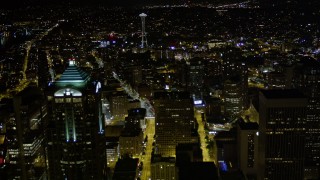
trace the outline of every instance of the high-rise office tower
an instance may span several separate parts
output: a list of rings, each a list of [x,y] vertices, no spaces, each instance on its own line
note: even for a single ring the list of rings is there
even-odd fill
[[[184,88],[187,84],[187,79],[188,67],[185,61],[178,61],[177,63],[176,61],[175,72],[175,80],[177,81],[173,83],[176,83],[178,87]]]
[[[188,92],[154,92],[155,116],[155,121],[156,125],[155,128],[156,142],[159,154],[166,157],[171,156],[175,156],[176,146],[179,143],[191,143],[192,130],[194,123],[194,113],[192,100]]]
[[[259,172],[258,179],[271,180],[278,179],[299,180],[303,179],[304,173],[304,159],[305,137],[305,129],[306,115],[307,99],[302,93],[297,90],[291,89],[285,90],[262,90],[259,95],[259,115],[260,119],[259,130],[259,155],[258,168]]]
[[[143,133],[141,129],[142,128],[130,129],[130,127],[125,127],[121,133],[120,138],[119,136],[120,155],[121,156],[123,157],[127,155],[132,156],[139,156],[142,152],[143,146],[142,148],[143,137]]]
[[[139,159],[137,158],[131,158],[128,156],[121,158],[118,159],[116,164],[115,167],[112,179],[115,180],[134,180],[138,178],[139,163]]]
[[[96,81],[92,82],[87,74],[75,65],[75,61],[70,61],[69,65],[61,76],[59,80],[55,81],[48,89],[47,95],[48,105],[48,123],[46,131],[47,143],[47,154],[49,170],[48,176],[50,180],[57,179],[57,180],[66,179],[71,180],[104,179],[106,164],[106,151],[104,133],[104,126],[103,115],[101,112],[101,99],[99,89],[102,86]]]
[[[223,81],[225,81],[231,79],[236,76],[239,80],[237,87],[241,93],[239,97],[240,98],[242,99],[242,105],[244,109],[248,108],[249,106],[248,91],[248,67],[242,56],[241,52],[235,49],[230,49],[230,50],[224,53],[222,57],[222,75]]]
[[[145,128],[145,120],[144,118],[146,114],[146,110],[143,108],[135,108],[137,109],[132,109],[128,110],[128,115],[125,119],[125,126],[121,133],[120,137],[119,138],[120,154],[123,158],[126,154],[127,155],[133,156],[132,155],[138,156],[142,151],[143,133],[142,128],[146,129]]]
[[[0,179],[38,179],[45,173],[45,167],[43,143],[44,138],[41,124],[45,114],[41,112],[44,107],[39,103],[43,98],[41,93],[37,87],[28,87],[13,97],[13,104],[14,116],[7,118],[2,126],[5,126],[5,145],[6,151],[0,153],[1,157],[5,157],[6,164],[8,167],[3,166],[0,168],[5,169],[8,176],[5,178],[0,175]],[[7,112],[11,112],[8,108]],[[2,146],[0,149],[4,150]]]
[[[131,83],[135,86],[138,86],[141,82],[142,84],[142,67],[140,66],[133,66],[131,67],[132,77],[129,79],[131,79]]]
[[[109,97],[110,101],[110,109],[111,113],[115,120],[123,120],[127,114],[129,100],[128,102],[128,95],[123,91],[116,91]]]
[[[307,112],[306,127],[306,133],[305,166],[305,179],[318,179],[320,176],[320,63],[314,59],[304,58],[295,66],[294,70],[293,87],[297,88],[307,96],[308,100]]]
[[[204,80],[205,72],[204,74],[205,69],[205,65],[202,58],[195,58],[190,60],[189,71],[189,79],[188,84],[189,92],[190,92],[192,96],[194,101],[197,100],[202,100],[203,98],[203,92]]]
[[[259,154],[258,153],[258,139],[259,135],[258,128],[258,123],[254,122],[248,122],[246,123],[243,119],[239,119],[237,123],[237,140],[238,152],[239,166],[242,171],[248,178],[257,176],[257,162]]]
[[[223,96],[224,102],[224,108],[225,114],[229,117],[235,118],[236,117],[245,109],[244,106],[244,97],[242,96],[243,92],[242,83],[241,79],[239,76],[235,76],[230,78],[224,82]]]
[[[146,126],[146,118],[145,120],[146,114],[146,109],[142,108],[133,108],[128,110],[128,115],[125,119],[125,126],[131,129],[136,129],[140,128],[144,130],[145,130]]]

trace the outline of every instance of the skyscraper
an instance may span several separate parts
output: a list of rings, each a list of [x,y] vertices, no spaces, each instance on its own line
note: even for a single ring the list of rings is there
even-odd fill
[[[49,170],[49,179],[69,179],[73,180],[88,179],[104,179],[104,172],[106,164],[106,152],[104,134],[104,125],[103,116],[101,112],[101,101],[98,82],[94,82],[90,81],[90,77],[84,72],[76,66],[74,61],[70,61],[69,65],[65,71],[61,76],[49,89],[47,93],[48,107],[48,126],[46,131],[47,139],[47,150]]]
[[[192,100],[188,92],[155,92],[154,96],[155,106],[155,121],[156,125],[155,128],[156,142],[158,149],[158,153],[165,157],[171,156],[175,157],[176,146],[179,143],[190,143],[194,121],[194,113]]]
[[[227,53],[225,51],[222,57],[222,75],[223,81],[231,80],[231,84],[235,82],[235,78],[233,77],[236,77],[238,93],[241,93],[237,95],[236,96],[242,101],[241,103],[242,109],[239,109],[238,112],[249,107],[248,92],[248,67],[245,61],[242,57],[242,53],[235,49],[227,49]],[[224,89],[227,89],[231,87],[228,84],[230,84],[230,82],[226,84],[226,82],[225,82],[224,87],[225,85]]]
[[[306,129],[305,169],[305,179],[318,179],[320,175],[320,63],[314,59],[305,57],[296,65],[294,72],[293,85],[306,95],[308,99]]]
[[[5,153],[0,151],[0,155],[5,155],[5,160],[8,166],[7,173],[9,177],[5,178],[0,175],[0,179],[39,179],[43,174],[45,170],[44,156],[43,141],[44,140],[41,122],[45,115],[41,112],[44,107],[39,103],[43,98],[41,93],[37,87],[28,87],[16,95],[13,99],[13,105],[14,115],[6,120],[5,127],[5,135],[7,143]]]
[[[237,139],[239,166],[243,173],[248,177],[256,177],[257,173],[257,160],[259,155],[258,152],[258,139],[259,135],[258,130],[258,124],[255,122],[248,122],[246,123],[243,119],[239,119],[237,123]]]
[[[234,76],[225,81],[224,82],[223,96],[224,100],[225,113],[228,117],[232,117],[232,118],[236,117],[245,109],[244,106],[244,99],[242,95],[243,91],[242,86],[242,82],[239,76]]]
[[[192,95],[194,101],[203,99],[203,95],[202,95],[204,90],[203,88],[204,84],[204,80],[205,72],[204,74],[205,64],[203,63],[203,59],[199,58],[195,58],[190,60],[190,61],[189,80],[188,85],[189,90]]]
[[[296,90],[292,89],[286,90],[262,90],[259,95],[259,113],[260,121],[259,128],[260,133],[259,136],[259,155],[258,168],[259,172],[258,179],[270,180],[277,179],[299,180],[303,179],[304,173],[304,165],[305,131],[306,114],[307,100],[303,94]]]

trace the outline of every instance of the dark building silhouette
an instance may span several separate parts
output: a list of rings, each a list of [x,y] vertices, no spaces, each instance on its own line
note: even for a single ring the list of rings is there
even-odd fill
[[[219,171],[224,172],[229,172],[233,171],[238,168],[238,159],[237,154],[234,149],[237,149],[237,128],[231,128],[230,131],[222,131],[217,133],[214,137],[217,149],[217,158]]]
[[[103,115],[101,112],[101,99],[99,89],[95,88],[96,83],[90,83],[90,77],[84,72],[76,66],[74,61],[70,61],[69,65],[65,71],[57,81],[49,88],[47,93],[48,107],[48,124],[46,132],[47,142],[47,148],[49,171],[48,175],[50,179],[66,179],[71,180],[104,179],[106,164],[106,143],[105,139]]]
[[[178,174],[178,179],[181,180],[192,180],[197,179],[201,180],[208,179],[215,180],[219,179],[217,167],[215,166],[214,162],[188,162],[190,163],[185,163],[184,165],[179,167]]]
[[[133,129],[140,129],[138,128],[145,129],[146,127],[146,119],[145,121],[146,113],[146,109],[144,108],[133,108],[128,110],[128,115],[125,119],[125,124],[126,128]]]
[[[129,157],[125,157],[123,158],[118,160],[115,167],[114,174],[112,178],[114,180],[135,180],[138,176],[138,167],[139,159],[135,158],[133,159]]]
[[[259,172],[258,179],[280,179],[301,180],[304,176],[304,160],[305,138],[305,127],[306,117],[307,98],[299,91],[292,89],[286,90],[262,90],[259,95],[259,115],[260,119],[259,130],[259,155],[258,168]]]
[[[206,116],[210,117],[211,116],[221,116],[222,114],[222,109],[223,101],[219,98],[206,97],[205,100],[205,106],[206,104],[205,109],[206,107],[205,112]]]
[[[8,179],[14,179],[18,178],[25,179],[35,179],[39,178],[44,174],[45,168],[44,153],[43,140],[44,140],[41,121],[45,114],[40,112],[43,107],[40,103],[43,97],[39,89],[35,87],[28,87],[16,95],[13,99],[13,112],[2,126],[6,126],[4,131],[6,140],[7,141],[5,154],[0,151],[0,155],[6,155],[5,162],[6,160]],[[38,160],[36,164],[36,160]]]
[[[202,151],[199,143],[181,143],[176,146],[176,163],[178,166],[182,165],[187,162],[202,162],[203,160]]]
[[[40,48],[39,50],[38,48],[38,87],[42,89],[45,89],[47,87],[50,80],[50,77],[48,65],[47,52],[46,54],[45,49]]]
[[[174,65],[174,71],[175,71],[173,79],[174,79],[173,86],[177,88],[178,90],[179,88],[181,89],[185,88],[187,84],[188,74],[188,70],[187,72],[188,67],[185,61],[176,61]]]

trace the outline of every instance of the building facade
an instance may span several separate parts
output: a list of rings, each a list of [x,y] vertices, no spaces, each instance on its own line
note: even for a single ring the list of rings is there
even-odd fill
[[[313,59],[303,59],[295,66],[294,73],[293,86],[301,90],[308,99],[307,113],[306,130],[306,138],[305,161],[305,179],[316,179],[320,178],[320,63]]]
[[[162,157],[158,155],[154,155],[151,160],[151,179],[160,180],[173,180],[178,179],[177,176],[177,169],[175,163],[175,158],[171,157]]]
[[[224,111],[226,116],[233,118],[238,116],[244,109],[244,97],[243,99],[242,93],[243,89],[241,87],[241,83],[242,85],[240,78],[236,77],[234,77],[225,81],[224,84],[223,96],[224,104]]]
[[[140,129],[135,129],[133,130],[128,128],[124,128],[124,129],[122,132],[120,138],[119,136],[120,155],[123,156],[127,155],[134,156],[139,156],[142,152],[143,134],[142,130]]]
[[[154,96],[155,106],[155,121],[156,125],[155,128],[156,142],[158,151],[161,155],[165,157],[170,156],[175,156],[175,151],[177,143],[190,143],[192,133],[192,129],[194,124],[194,112],[192,100],[190,97],[189,93],[183,92],[156,92]]]
[[[305,138],[305,130],[306,114],[307,100],[303,94],[296,90],[292,89],[286,90],[262,90],[259,95],[259,105],[260,121],[259,128],[259,157],[258,168],[259,172],[258,179],[270,180],[276,179],[301,180],[304,176],[304,160]]]
[[[259,154],[258,153],[258,140],[259,134],[258,129],[258,125],[257,123],[247,122],[249,123],[244,122],[241,118],[238,122],[237,127],[237,134],[238,132],[237,138],[239,166],[243,173],[248,177],[256,177],[257,175],[257,162]]]

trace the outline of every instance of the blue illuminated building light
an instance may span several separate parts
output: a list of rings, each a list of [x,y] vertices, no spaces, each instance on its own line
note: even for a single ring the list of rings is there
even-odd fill
[[[227,165],[225,161],[219,161],[219,166],[221,171],[225,172],[229,170],[228,169]]]

